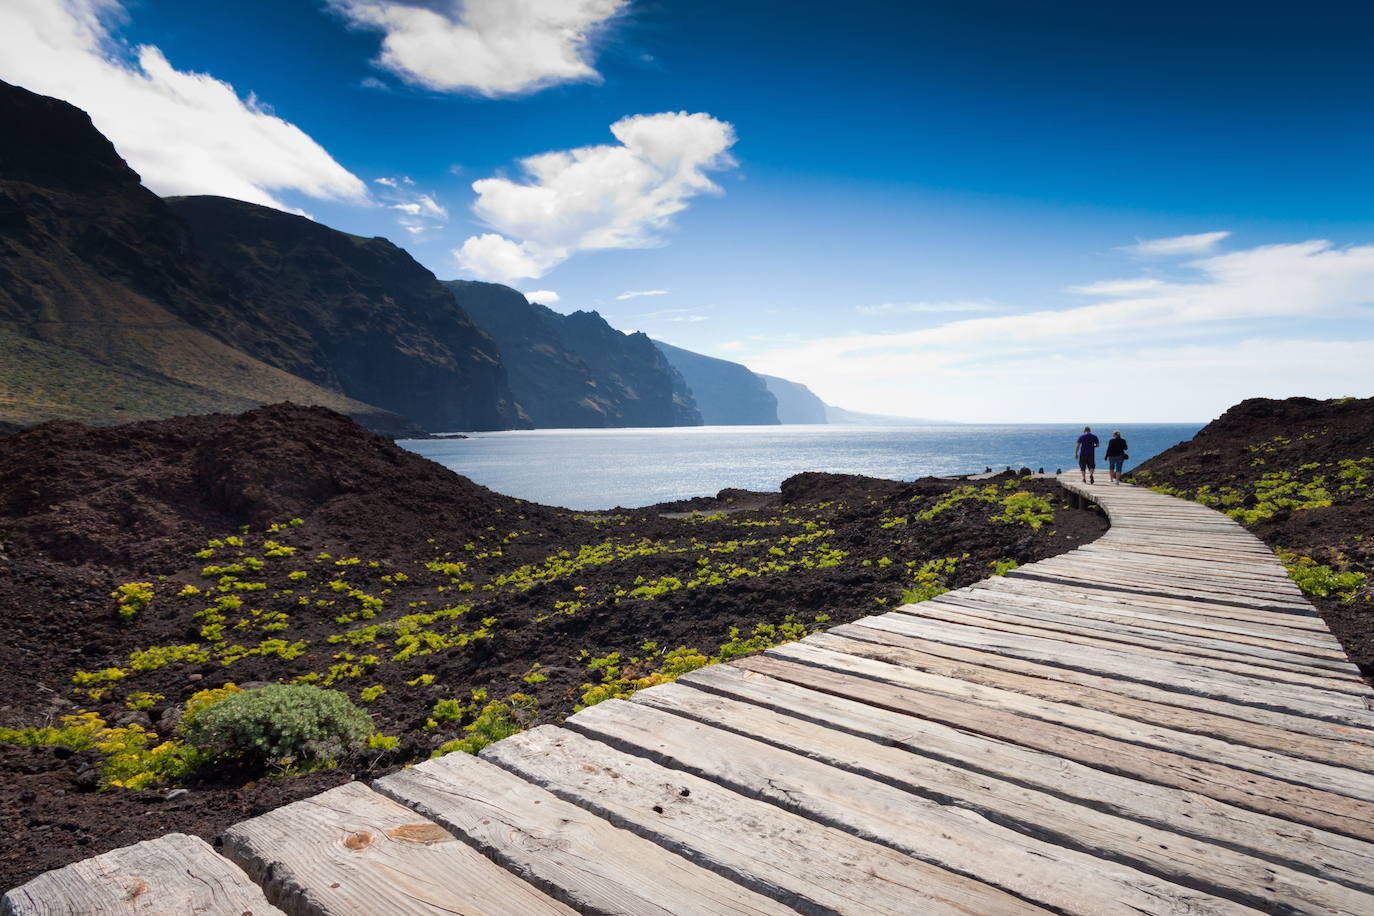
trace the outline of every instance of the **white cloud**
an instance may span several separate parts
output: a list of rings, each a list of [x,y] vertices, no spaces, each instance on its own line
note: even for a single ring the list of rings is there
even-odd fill
[[[746,349],[746,343],[736,340],[723,342],[717,345],[716,350],[726,352],[737,352]]]
[[[546,305],[551,305],[555,304],[559,301],[560,297],[558,293],[550,290],[537,290],[523,293],[528,302]]]
[[[1148,240],[1141,240],[1130,246],[1125,246],[1121,249],[1138,255],[1150,257],[1161,257],[1185,255],[1199,255],[1211,252],[1223,240],[1232,234],[1228,231],[1213,232]]]
[[[635,317],[642,319],[673,322],[695,323],[709,320],[709,316],[695,313],[692,309],[670,309],[641,314]]]
[[[273,193],[291,189],[315,198],[362,202],[368,200],[367,187],[298,127],[280,118],[252,95],[242,99],[231,85],[207,75],[176,70],[157,47],[143,45],[133,49],[132,58],[110,29],[127,15],[118,0],[6,0],[0,4],[0,77],[30,90],[59,98],[84,109],[151,189],[162,195],[215,194],[289,210]]]
[[[655,296],[668,294],[670,290],[645,290],[643,291],[627,291],[620,294],[614,298],[618,301],[647,296]]]
[[[856,334],[779,344],[750,358],[751,368],[808,383],[826,401],[875,412],[969,420],[1000,421],[1063,419],[1077,411],[1126,419],[1207,418],[1246,396],[1369,394],[1369,370],[1374,350],[1374,244],[1340,248],[1319,240],[1251,248],[1195,260],[1186,265],[1196,275],[1188,281],[1137,285],[1134,295],[1108,283],[1092,293],[1101,301],[1071,308],[955,320],[933,327],[893,334]]]
[[[855,310],[862,314],[873,315],[911,314],[916,313],[990,312],[999,310],[997,306],[984,302],[972,300],[952,300],[950,301],[918,301],[856,306]]]
[[[628,0],[441,0],[429,3],[399,0],[331,0],[330,6],[355,26],[381,31],[384,37],[377,65],[414,84],[439,91],[465,91],[492,97],[530,92],[560,83],[601,79],[591,63],[593,38],[626,6]]]
[[[1100,296],[1120,296],[1156,290],[1164,286],[1163,282],[1154,278],[1137,278],[1133,279],[1109,280],[1068,287],[1069,292],[1087,295]]]
[[[383,176],[372,180],[387,190],[377,192],[383,204],[399,214],[397,222],[414,237],[419,237],[430,231],[442,228],[448,223],[448,211],[435,200],[432,195],[415,190],[415,182],[407,176]]]
[[[705,173],[734,164],[727,151],[736,140],[733,126],[703,113],[669,113],[625,117],[610,127],[619,145],[601,145],[535,155],[520,161],[526,180],[522,183],[502,178],[481,179],[471,185],[478,196],[473,211],[495,232],[469,238],[455,253],[460,266],[480,278],[505,281],[539,277],[578,251],[651,247],[661,243],[660,236],[694,196],[719,190]]]

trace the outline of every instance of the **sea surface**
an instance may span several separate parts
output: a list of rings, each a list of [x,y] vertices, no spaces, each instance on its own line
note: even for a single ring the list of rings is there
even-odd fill
[[[885,427],[823,426],[729,426],[646,429],[546,430],[476,433],[463,440],[402,440],[399,444],[502,494],[544,504],[582,510],[635,507],[696,496],[712,496],[725,487],[775,492],[785,478],[805,470],[850,473],[900,480],[1027,467],[1051,471],[1076,467],[1072,454],[1080,426],[1040,424]],[[1120,426],[1129,446],[1127,469],[1176,444],[1192,437],[1203,423]],[[1095,428],[1104,445],[1112,428]],[[1098,451],[1099,468],[1106,474],[1101,447]]]

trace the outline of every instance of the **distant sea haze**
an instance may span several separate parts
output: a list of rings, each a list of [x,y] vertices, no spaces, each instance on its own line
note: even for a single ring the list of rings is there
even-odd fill
[[[818,426],[720,426],[644,429],[544,430],[479,433],[460,440],[405,440],[400,444],[500,493],[534,502],[580,510],[636,507],[697,496],[712,496],[725,487],[775,492],[785,478],[804,471],[847,473],[902,480],[1025,467],[1050,470],[1075,468],[1074,445],[1083,425],[1037,424],[886,427]],[[1104,444],[1117,427],[1129,443],[1128,469],[1197,433],[1203,423],[1093,426]],[[1097,464],[1106,471],[1100,447]]]

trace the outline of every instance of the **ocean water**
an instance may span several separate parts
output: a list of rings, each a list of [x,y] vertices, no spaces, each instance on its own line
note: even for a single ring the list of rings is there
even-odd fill
[[[1038,424],[887,427],[818,426],[690,427],[654,429],[543,430],[478,433],[462,440],[403,440],[399,444],[503,494],[535,502],[580,510],[635,507],[696,496],[710,496],[727,487],[774,491],[786,477],[805,471],[848,473],[903,480],[932,475],[942,476],[1025,467],[1050,471],[1075,467],[1073,448],[1082,426]],[[1120,426],[1129,444],[1129,468],[1197,433],[1202,423]],[[1105,445],[1112,427],[1094,428]],[[1099,468],[1106,468],[1098,449]]]

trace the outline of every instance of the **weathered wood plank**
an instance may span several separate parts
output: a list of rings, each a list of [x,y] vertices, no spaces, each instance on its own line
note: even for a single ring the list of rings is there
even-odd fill
[[[622,827],[642,835],[744,885],[802,910],[868,914],[1045,912],[1041,908],[982,883],[946,871],[883,846],[733,792],[691,774],[673,770],[562,729],[543,725],[488,747],[483,756]]]
[[[1113,634],[1112,639],[1141,645],[1172,646],[1173,651],[1245,661],[1250,664],[1329,678],[1367,690],[1367,686],[1350,665],[1295,652],[1283,643],[1189,626],[1176,621],[1171,624],[1118,612],[1065,603],[1058,603],[988,590],[962,589],[943,596],[944,601],[971,607],[980,606],[1047,625],[1053,624],[1087,635]]]
[[[1095,858],[1097,842],[1118,839],[1107,823],[1116,822],[1138,842],[1116,844],[1137,849],[1160,835],[1173,849],[1188,848],[1198,857],[1208,856],[1213,848],[992,780],[927,761],[926,779],[874,778],[807,757],[810,748],[784,748],[640,704],[608,700],[571,717],[564,726],[594,740],[674,770],[682,770],[750,798],[759,799],[954,872],[977,876],[983,881],[1061,912],[1079,914],[1133,914],[1156,911],[1221,912],[1233,911],[1232,898],[1257,907],[1278,887],[1258,888],[1273,865],[1252,860],[1235,870],[1245,874],[1240,892],[1209,881],[1189,889],[1169,883],[1188,870],[1150,852],[1133,858],[1158,866],[1155,877],[1136,870],[1139,862],[1125,856],[1125,865]],[[1294,896],[1327,908],[1350,910],[1350,901],[1372,897],[1343,888],[1333,895],[1312,878],[1282,869],[1279,878],[1301,888]],[[1074,827],[1042,839],[1003,825],[1028,811],[1044,816],[1046,807]],[[739,704],[737,725],[768,727],[768,712]],[[858,740],[821,731],[825,752]],[[1226,873],[1238,857],[1224,854],[1214,871]]]
[[[1019,588],[1006,588],[993,584],[998,580],[987,580],[959,591],[966,595],[983,597],[1033,609],[1126,623],[1131,625],[1187,634],[1257,647],[1291,655],[1301,663],[1356,676],[1359,668],[1348,661],[1339,647],[1301,637],[1302,642],[1291,639],[1298,634],[1260,624],[1205,616],[1195,613],[1136,604],[1096,600],[1089,594],[1042,591]]]
[[[1184,694],[1171,694],[1148,686],[1070,670],[1050,667],[968,648],[943,644],[856,624],[838,626],[808,639],[809,644],[986,686],[1010,690],[1032,697],[1094,709],[1153,725],[1214,738],[1374,774],[1374,747],[1342,740],[1336,726],[1319,734],[1291,729],[1294,718],[1261,710],[1244,710],[1238,718],[1234,706]],[[1306,726],[1315,720],[1298,719],[1296,723]]]
[[[1165,583],[1155,586],[1135,585],[1089,575],[1077,575],[1064,570],[1044,571],[1029,566],[1008,571],[1005,576],[1009,578],[1021,578],[1053,584],[1060,583],[1114,592],[1168,598],[1180,598],[1195,602],[1254,609],[1287,612],[1307,612],[1303,607],[1278,600],[1252,599],[1244,596],[1230,593],[1222,593],[1182,586],[1170,589]]]
[[[9,916],[119,916],[127,914],[221,916],[282,916],[281,911],[269,903],[261,890],[247,876],[198,837],[174,833],[111,851],[41,875],[24,885],[8,892],[0,905],[0,913]]]
[[[662,708],[769,742],[784,741],[834,765],[874,774],[857,756],[842,754],[834,736],[842,733],[997,779],[1003,779],[1165,830],[1239,849],[1249,854],[1367,890],[1374,890],[1374,844],[1254,812],[1190,792],[1101,771],[1052,754],[977,735],[939,723],[820,692],[729,665],[717,665],[689,674],[669,690],[667,685],[636,694],[633,701]],[[736,718],[735,699],[819,729],[811,736],[779,723],[761,729]]]
[[[1099,607],[1119,608],[1169,618],[1187,619],[1195,626],[1222,629],[1228,632],[1242,632],[1308,647],[1341,659],[1346,658],[1338,643],[1318,617],[1241,609],[1179,600],[1111,593],[1102,590],[1080,589],[1067,584],[1051,585],[1033,580],[994,577],[969,586],[970,590],[996,590],[1033,597]]]
[[[1092,648],[1038,636],[1024,636],[899,614],[888,614],[862,620],[865,625],[888,629],[918,637],[995,652],[1053,666],[1066,667],[1155,686],[1168,691],[1203,696],[1240,706],[1264,708],[1363,729],[1374,728],[1374,715],[1359,696],[1285,687],[1262,679],[1230,674],[1200,665],[1167,661],[1104,648]]]
[[[502,866],[580,912],[595,914],[642,914],[658,916],[729,914],[779,914],[791,912],[790,908],[732,882],[572,804],[487,761],[456,752],[378,780],[373,788],[438,822]]]
[[[393,914],[445,913],[571,916],[577,911],[551,898],[456,839],[444,828],[355,781],[230,827],[221,838],[223,852],[264,888],[269,898],[291,916],[389,916]]]
[[[845,660],[811,655],[807,663],[769,654],[738,660],[732,664],[783,680],[879,707],[920,717],[990,737],[1053,754],[1107,771],[1161,785],[1188,790],[1242,807],[1368,841],[1374,841],[1374,804],[1176,753],[1169,749],[1188,750],[1193,742],[1163,733],[1154,745],[1131,742],[1004,709],[996,699],[961,697],[917,690],[882,679],[889,674],[880,667],[864,676]],[[971,694],[982,688],[969,684]],[[820,661],[842,666],[827,668]]]
[[[1368,686],[1360,680],[1327,676],[1321,672],[1265,664],[1263,658],[1252,659],[1224,647],[1189,644],[1163,633],[1057,615],[1043,611],[1021,613],[1005,604],[955,592],[922,602],[893,609],[898,613],[1011,634],[1050,639],[1090,647],[1130,653],[1141,657],[1171,661],[1273,682],[1277,686],[1312,689],[1319,696],[1326,692],[1345,694],[1365,700],[1374,697]]]
[[[1236,745],[1204,735],[1145,725],[1132,719],[1079,706],[1048,701],[1009,690],[984,687],[955,678],[949,678],[820,647],[820,641],[828,638],[822,633],[810,642],[794,643],[769,651],[780,656],[827,665],[849,665],[898,684],[955,696],[965,696],[1075,728],[1086,729],[1139,744],[1151,745],[1259,774],[1273,776],[1286,781],[1374,803],[1374,775],[1294,757],[1270,749]],[[889,623],[885,618],[868,618],[866,624],[880,628]]]

